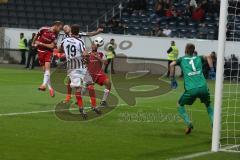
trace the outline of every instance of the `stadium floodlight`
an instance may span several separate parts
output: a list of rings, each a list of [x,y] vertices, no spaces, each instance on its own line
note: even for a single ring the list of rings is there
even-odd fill
[[[239,41],[240,29],[240,17],[239,13],[240,9],[240,0],[221,0],[220,14],[219,23],[219,31],[217,63],[217,72],[215,88],[214,116],[213,130],[212,137],[212,151],[214,152],[221,151],[240,152],[240,99],[237,97],[240,96],[239,75],[239,65],[237,59],[236,62],[233,58],[227,62],[225,60],[226,53],[229,46],[227,43],[232,43],[231,47],[233,47],[232,50],[236,51],[240,49],[234,49],[234,44],[240,43],[234,41]],[[233,42],[227,42],[226,43],[227,39]],[[224,74],[227,70],[229,74]],[[234,68],[234,64],[238,63]],[[226,63],[230,63],[227,66]]]

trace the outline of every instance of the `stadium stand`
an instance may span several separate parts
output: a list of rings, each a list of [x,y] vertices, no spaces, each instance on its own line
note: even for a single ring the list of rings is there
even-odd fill
[[[187,38],[212,39],[217,39],[219,15],[220,4],[219,0],[197,0],[199,1],[191,0],[130,0],[123,4],[124,8],[123,11],[122,16],[116,16],[109,20],[106,24],[106,32],[116,33],[136,35],[159,36],[165,36]],[[165,32],[171,34],[164,34],[164,30]],[[195,2],[196,4],[192,3]]]
[[[106,11],[110,9],[120,1],[116,0],[49,0],[8,0],[8,3],[2,4],[0,6],[0,17],[1,15],[0,23],[0,27],[5,27],[28,28],[32,28],[32,29],[51,24],[54,20],[61,20],[67,23],[77,23],[84,27],[94,22],[99,16],[103,15]]]
[[[103,26],[105,29],[104,33],[124,34],[148,36],[169,37],[208,39],[214,40],[218,38],[218,27],[220,3],[220,0],[127,0],[123,1],[120,9],[118,6],[122,1],[115,0],[37,0],[8,0],[8,2],[0,5],[0,27],[32,28],[32,29],[51,24],[54,20],[61,20],[68,24],[77,23],[81,25],[83,30],[92,30],[97,28],[95,27]],[[240,30],[239,19],[235,23],[231,21],[231,16],[229,14],[228,35],[235,35],[233,39],[227,39],[240,41],[240,33],[235,30]],[[115,14],[112,13],[115,6]],[[235,3],[234,1],[230,1],[230,3]]]

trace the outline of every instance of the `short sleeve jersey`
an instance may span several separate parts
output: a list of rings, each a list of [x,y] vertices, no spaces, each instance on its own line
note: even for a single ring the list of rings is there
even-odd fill
[[[183,72],[184,80],[184,84],[185,90],[189,90],[206,86],[207,85],[206,80],[203,74],[203,68],[202,70],[204,60],[202,56],[186,56],[179,58],[177,61],[177,65],[179,65]]]
[[[86,67],[84,60],[83,53],[85,50],[85,43],[79,38],[71,37],[67,37],[69,38],[66,38],[62,41],[61,46],[64,50],[65,56],[66,54],[67,63],[67,67],[69,70],[74,69],[85,69]]]
[[[38,37],[37,41],[47,44],[56,43],[56,40],[58,35],[50,30],[50,27],[44,27],[40,28],[40,29],[37,34],[38,36]],[[51,51],[52,53],[52,49],[47,48],[42,46],[38,46],[38,50],[41,52]]]
[[[102,62],[99,61],[93,54],[94,53],[91,53],[89,58],[88,69],[89,73],[93,76],[100,74],[102,74],[103,71],[102,70],[103,65]],[[99,58],[102,58],[100,59],[104,60],[106,59],[103,53],[101,52],[96,53],[98,54]]]

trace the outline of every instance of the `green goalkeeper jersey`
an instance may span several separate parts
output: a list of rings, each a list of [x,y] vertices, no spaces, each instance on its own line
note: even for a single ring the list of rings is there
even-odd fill
[[[184,84],[185,90],[190,90],[195,88],[199,88],[202,87],[207,86],[206,80],[203,74],[202,65],[203,67],[203,60],[204,62],[203,56],[183,56],[177,60],[177,65],[179,65],[183,72],[184,80]]]

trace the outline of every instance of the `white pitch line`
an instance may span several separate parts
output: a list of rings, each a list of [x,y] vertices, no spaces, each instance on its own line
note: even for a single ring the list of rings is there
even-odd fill
[[[24,115],[34,114],[43,113],[49,113],[57,111],[55,110],[47,110],[43,111],[37,111],[23,112],[10,113],[0,114],[0,118],[2,116],[9,116]],[[63,109],[61,110],[56,110],[58,111],[62,111],[73,110],[77,110],[75,109]]]
[[[182,156],[183,157],[171,158],[167,160],[186,160],[198,157],[210,154],[214,153],[215,152],[207,151],[205,152],[200,152],[188,155]]]
[[[43,111],[37,111],[21,112],[5,113],[0,114],[0,117],[6,116],[10,116],[25,115],[35,114],[44,113],[49,113],[57,111],[55,110],[47,110]],[[169,106],[161,108],[164,110],[165,109],[172,110],[176,110],[176,107],[174,106]],[[59,111],[69,111],[67,110],[74,111],[79,109],[77,108],[71,108],[73,109],[69,108],[71,109],[66,109],[56,110]],[[190,109],[191,111],[196,112],[207,112],[204,110],[194,109]],[[120,104],[117,106],[123,106],[128,104]],[[92,107],[85,107],[86,109],[90,109]],[[138,105],[134,107],[141,106],[145,106],[143,105]]]
[[[0,114],[0,117],[6,116],[10,116],[25,115],[34,114],[45,113],[49,113],[57,111],[76,111],[80,109],[76,108],[71,108],[69,109],[64,109],[52,110],[38,111],[21,112],[10,113],[6,113]],[[86,109],[90,109],[92,107],[83,107]],[[118,105],[121,106],[121,105],[122,104]]]

